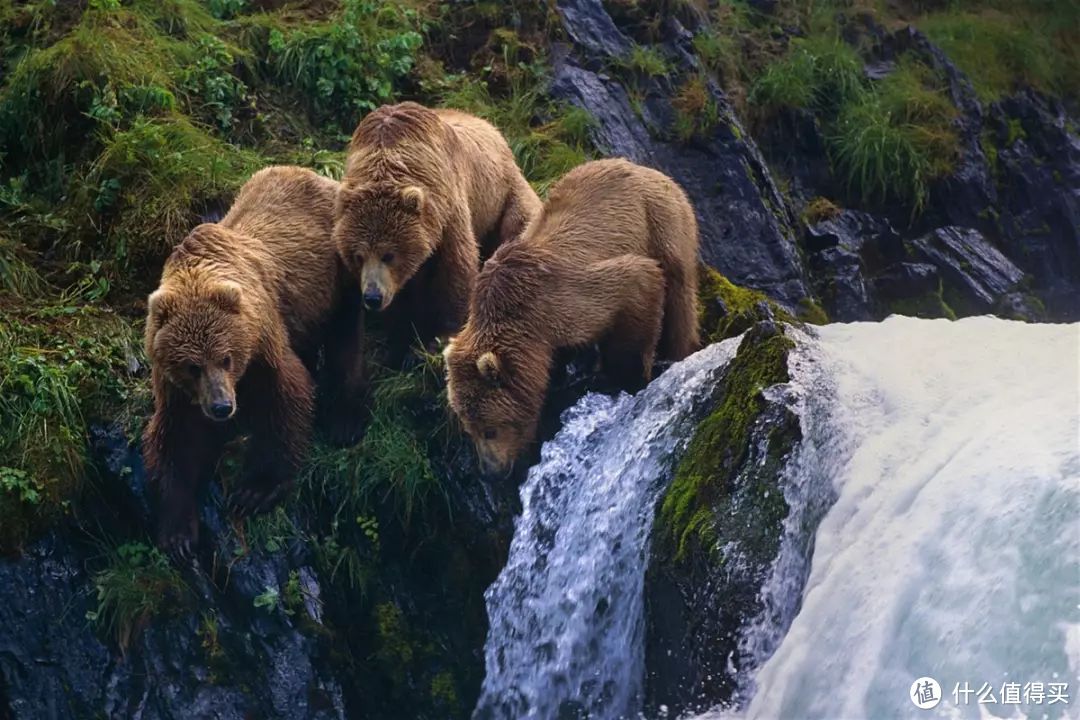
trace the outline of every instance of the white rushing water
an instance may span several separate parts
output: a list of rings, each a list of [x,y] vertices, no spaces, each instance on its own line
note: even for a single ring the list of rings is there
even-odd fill
[[[701,718],[878,718],[1080,717],[1080,325],[1031,325],[984,317],[951,322],[891,317],[882,323],[823,326],[817,340],[802,340],[792,359],[792,391],[801,396],[804,443],[789,467],[791,502],[799,503],[809,475],[830,478],[837,499],[820,524],[801,601],[750,627],[742,645],[763,664],[747,682],[739,707],[708,713]],[[799,566],[786,546],[763,595],[779,605]],[[937,706],[920,710],[909,697],[913,681],[927,675],[942,687]],[[1068,703],[1051,702],[1051,684],[1067,683]]]
[[[644,668],[644,628],[643,587],[648,539],[655,503],[675,452],[692,434],[695,407],[707,396],[738,345],[738,337],[710,347],[675,365],[635,397],[588,395],[569,412],[557,437],[544,445],[540,463],[531,469],[521,491],[523,514],[517,519],[507,565],[486,595],[491,628],[485,649],[486,675],[474,718],[546,719],[587,713],[596,720],[622,717],[639,707]]]

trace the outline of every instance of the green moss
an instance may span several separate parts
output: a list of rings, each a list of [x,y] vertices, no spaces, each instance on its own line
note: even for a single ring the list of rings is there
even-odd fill
[[[745,331],[758,321],[772,319],[783,322],[796,322],[794,317],[762,293],[735,285],[720,273],[702,265],[699,270],[699,324],[704,342],[711,343],[735,336]]]
[[[830,322],[828,315],[824,309],[816,302],[809,298],[803,298],[799,304],[798,318],[807,323],[813,325],[824,325]]]
[[[97,595],[97,609],[88,615],[99,630],[114,640],[121,649],[127,648],[139,630],[151,618],[177,602],[185,587],[178,573],[159,550],[141,543],[126,543],[108,552],[106,567],[94,574],[93,582]]]
[[[430,694],[435,708],[440,710],[448,716],[458,716],[461,712],[461,705],[453,673],[449,671],[441,671],[432,678],[430,686]]]
[[[756,518],[732,517],[721,509],[734,490],[735,479],[749,452],[751,428],[766,406],[760,392],[765,388],[788,380],[787,356],[794,343],[781,333],[750,333],[743,341],[717,389],[718,405],[698,426],[659,509],[656,534],[663,553],[677,562],[688,559],[690,553],[711,556],[716,550],[720,535],[752,540],[756,550],[765,544],[778,542],[777,523],[786,515],[787,506],[776,483],[776,473],[755,473],[753,486],[748,491],[755,501]],[[741,528],[759,526],[744,532]]]
[[[957,316],[953,309],[946,301],[944,297],[941,282],[939,281],[938,287],[934,290],[912,298],[906,298],[894,300],[889,303],[889,313],[924,318],[945,318],[951,320],[956,320]]]
[[[378,664],[399,686],[403,686],[414,657],[414,650],[403,613],[397,605],[391,602],[385,602],[374,606],[374,619],[377,636],[377,643],[375,657]]]

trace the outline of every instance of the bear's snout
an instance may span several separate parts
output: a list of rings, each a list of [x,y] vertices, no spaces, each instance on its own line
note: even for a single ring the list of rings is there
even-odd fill
[[[364,306],[369,310],[381,310],[383,306],[383,295],[381,291],[377,286],[371,285],[364,289],[363,298]]]
[[[228,401],[223,401],[221,402],[216,402],[211,405],[211,414],[214,420],[227,420],[233,415],[233,404]]]

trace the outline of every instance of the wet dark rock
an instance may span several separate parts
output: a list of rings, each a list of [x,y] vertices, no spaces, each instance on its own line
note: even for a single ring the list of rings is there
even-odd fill
[[[997,146],[997,170],[1000,192],[996,226],[990,229],[1000,235],[999,245],[1012,261],[1033,278],[1033,290],[1042,300],[1051,319],[1080,320],[1080,139],[1062,107],[1029,91],[1004,101],[993,108],[991,139]]]
[[[848,322],[874,319],[874,302],[864,277],[863,262],[858,253],[839,246],[823,250],[810,256],[809,265],[814,276],[822,279],[815,281],[815,291],[820,298],[831,320],[842,322]]]
[[[843,188],[832,175],[823,129],[814,114],[804,109],[781,109],[757,134],[756,139],[769,166],[790,180],[792,197],[804,204],[816,196],[829,197],[839,197],[843,195]]]
[[[874,275],[890,264],[903,258],[905,252],[901,238],[886,219],[857,210],[843,210],[835,216],[807,227],[804,240],[815,290],[831,319],[844,322],[874,319],[880,315],[871,280]]]
[[[606,155],[621,156],[668,173],[684,187],[696,208],[700,225],[702,259],[738,284],[765,291],[791,309],[808,296],[804,270],[797,249],[792,217],[761,154],[745,132],[719,88],[710,82],[707,91],[717,110],[717,125],[687,141],[676,140],[673,129],[677,114],[672,102],[679,77],[621,81],[601,69],[620,66],[632,43],[615,25],[599,0],[562,0],[557,4],[564,27],[573,44],[555,57],[552,96],[588,110],[598,121],[593,127],[591,141]],[[677,75],[697,69],[697,60],[688,50],[690,37],[681,26],[672,25],[661,51],[676,59]],[[636,108],[631,101],[625,84],[639,83],[635,90],[643,98]]]
[[[998,250],[989,243],[978,230],[956,227],[944,227],[912,241],[911,246],[918,258],[937,267],[947,283],[947,287],[955,291],[963,302],[969,303],[976,312],[989,312],[1003,295],[1012,290],[1024,279],[1024,273]]]
[[[874,289],[883,300],[887,301],[917,297],[937,291],[940,286],[940,275],[936,266],[925,263],[902,262],[892,266],[878,276],[874,278]]]

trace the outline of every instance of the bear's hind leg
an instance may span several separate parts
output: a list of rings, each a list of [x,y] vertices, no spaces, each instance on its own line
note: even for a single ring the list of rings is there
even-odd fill
[[[255,399],[246,420],[253,429],[251,443],[246,459],[244,480],[230,498],[230,503],[237,515],[244,516],[265,512],[290,491],[308,449],[312,432],[315,396],[313,382],[305,366],[291,349],[286,348],[273,368],[263,368],[252,393],[247,394],[249,400]]]
[[[697,268],[691,267],[688,271],[678,266],[667,267],[663,325],[659,348],[659,354],[662,359],[672,361],[679,361],[696,351],[699,347],[697,281]]]

